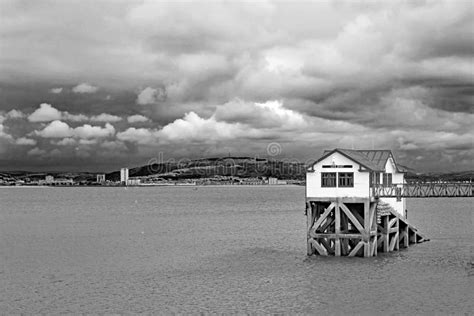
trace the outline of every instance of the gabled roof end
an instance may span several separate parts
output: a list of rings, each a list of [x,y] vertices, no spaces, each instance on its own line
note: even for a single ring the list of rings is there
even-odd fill
[[[396,167],[397,171],[399,170],[396,162],[391,151],[386,149],[380,150],[358,150],[348,149],[336,148],[332,150],[325,150],[322,157],[317,160],[313,165],[313,166],[334,153],[337,152],[351,160],[372,171],[382,172],[385,171],[385,166],[388,159],[392,157]]]

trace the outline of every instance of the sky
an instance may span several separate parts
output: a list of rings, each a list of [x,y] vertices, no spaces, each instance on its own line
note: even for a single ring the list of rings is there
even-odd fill
[[[0,0],[0,170],[112,171],[118,168],[144,165],[151,161],[189,159],[214,156],[243,155],[307,161],[318,159],[326,148],[391,149],[399,163],[421,172],[474,170],[473,124],[474,120],[474,5],[472,1],[216,1],[92,1],[56,0],[22,1]]]

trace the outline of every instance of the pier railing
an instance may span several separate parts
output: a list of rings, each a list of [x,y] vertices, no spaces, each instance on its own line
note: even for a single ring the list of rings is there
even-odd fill
[[[469,182],[442,182],[438,183],[417,183],[395,184],[389,186],[379,185],[372,187],[372,193],[374,197],[385,197],[408,198],[444,197],[473,197],[473,183]]]

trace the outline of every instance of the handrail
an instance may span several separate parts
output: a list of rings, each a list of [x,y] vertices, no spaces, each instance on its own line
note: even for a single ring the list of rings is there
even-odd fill
[[[372,195],[375,197],[417,198],[430,197],[473,197],[473,183],[469,182],[430,182],[428,183],[410,183],[386,185],[377,185],[371,188],[372,190]]]

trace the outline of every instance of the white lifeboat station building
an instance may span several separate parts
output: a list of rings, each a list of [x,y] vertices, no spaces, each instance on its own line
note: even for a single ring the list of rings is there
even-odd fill
[[[359,150],[335,149],[330,151],[326,151],[321,158],[316,161],[308,171],[306,181],[307,185],[306,196],[317,198],[369,198],[373,197],[374,187],[382,185],[387,186],[401,185],[405,183],[404,176],[404,171],[398,167],[390,150]],[[400,215],[405,216],[406,205],[405,198],[383,198],[383,201],[389,203]]]
[[[408,247],[409,243],[421,242],[424,238],[406,220],[406,209],[405,198],[400,194],[389,197],[380,198],[376,196],[377,188],[388,187],[400,193],[404,184],[404,171],[396,162],[391,150],[361,150],[336,149],[324,152],[323,156],[307,169],[306,184],[307,246],[309,255],[361,256],[368,257],[377,255],[377,251],[388,252],[397,250],[401,247]]]

